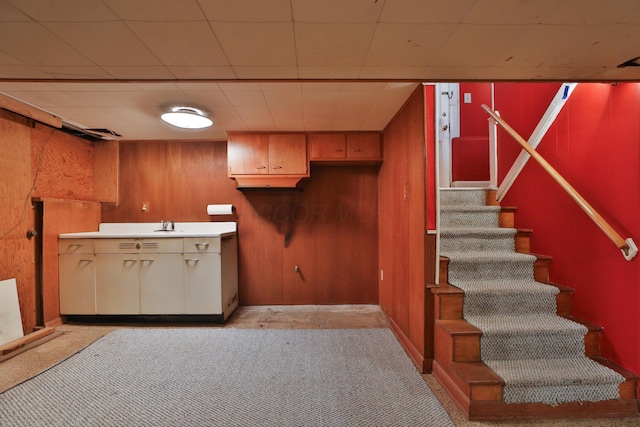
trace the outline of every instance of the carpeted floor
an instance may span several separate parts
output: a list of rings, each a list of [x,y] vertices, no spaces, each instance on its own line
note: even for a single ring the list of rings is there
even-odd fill
[[[0,395],[0,426],[259,426],[453,426],[451,419],[409,360],[389,329],[303,329],[297,330],[198,328],[141,328],[116,330],[58,365]]]

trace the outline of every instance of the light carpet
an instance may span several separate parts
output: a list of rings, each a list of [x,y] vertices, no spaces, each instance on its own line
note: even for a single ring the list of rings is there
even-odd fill
[[[533,278],[535,256],[514,252],[514,239],[516,229],[499,228],[499,206],[486,206],[486,191],[474,189],[441,190],[441,254],[450,258],[448,274],[449,283],[464,290],[463,318],[482,330],[481,345],[481,360],[504,379],[503,400],[508,403],[527,403],[540,402],[553,405],[573,401],[599,401],[619,398],[618,386],[625,379],[612,370],[584,356],[584,339],[587,327],[556,315],[556,296],[559,292],[556,287],[537,282]]]
[[[389,329],[267,330],[221,328],[133,328],[114,331],[63,362],[0,395],[0,426],[182,426],[453,426],[451,419],[412,364]]]

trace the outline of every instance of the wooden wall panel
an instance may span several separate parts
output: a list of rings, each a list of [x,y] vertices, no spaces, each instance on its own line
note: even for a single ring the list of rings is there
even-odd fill
[[[0,224],[0,280],[15,278],[16,280],[23,330],[26,333],[30,332],[36,324],[35,300],[34,242],[26,239],[27,230],[32,229],[34,223],[29,194],[32,182],[31,169],[31,149],[29,141],[29,127],[30,121],[0,110],[0,198],[2,217]]]
[[[93,156],[94,166],[94,184],[95,192],[94,197],[96,201],[111,203],[118,203],[118,170],[119,164],[118,160],[119,150],[119,141],[105,141],[94,144],[94,152]]]
[[[226,143],[201,141],[158,141],[154,142],[121,142],[120,147],[120,203],[116,206],[103,205],[102,222],[151,222],[170,218],[176,221],[216,221],[205,212],[208,204],[233,203],[238,212],[233,216],[219,219],[238,221],[240,303],[244,305],[273,304],[293,304],[377,303],[377,166],[314,166],[310,179],[306,180],[303,191],[277,190],[249,190],[242,192],[236,189],[234,180],[227,177]],[[140,210],[143,201],[150,202],[150,210],[145,213]],[[294,272],[295,264],[299,266],[300,272]]]
[[[379,211],[379,264],[385,275],[379,282],[380,304],[390,317],[396,331],[402,335],[401,342],[412,347],[407,349],[415,364],[421,369],[431,365],[427,360],[430,356],[431,350],[425,339],[425,329],[430,315],[425,289],[426,247],[426,195],[424,97],[421,86],[412,96],[384,131],[385,160],[380,170],[379,181],[380,204]]]
[[[37,177],[36,184],[32,194],[33,197],[46,197],[81,200],[94,200],[93,155],[93,143],[66,133],[60,130],[51,128],[37,123],[31,132],[32,160],[32,168]]]
[[[92,200],[95,195],[93,143],[12,113],[0,109],[0,202],[2,206],[2,220],[0,224],[0,279],[16,277],[24,334],[31,333],[39,321],[38,306],[36,299],[36,269],[40,267],[47,277],[43,278],[44,316],[48,319],[57,319],[57,244],[50,243],[57,238],[57,233],[70,231],[77,227],[84,229],[88,218],[82,209],[74,216],[73,210],[63,213],[67,226],[49,229],[45,223],[44,233],[50,241],[45,247],[43,239],[42,258],[35,251],[40,251],[37,238],[27,239],[27,230],[37,230],[40,219],[36,218],[32,200],[50,197],[64,199]],[[99,209],[94,208],[94,213],[90,222],[96,227],[95,211],[99,213]],[[39,267],[36,262],[42,262]]]
[[[74,201],[55,199],[43,199],[43,206],[43,264],[42,268],[43,278],[43,317],[46,325],[59,323],[59,294],[58,271],[58,235],[64,233],[86,231],[96,231],[100,222],[100,202]]]

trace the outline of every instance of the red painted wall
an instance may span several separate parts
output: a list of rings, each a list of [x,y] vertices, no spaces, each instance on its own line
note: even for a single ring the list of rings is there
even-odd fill
[[[485,104],[491,107],[492,103],[491,83],[460,83],[459,87],[460,97],[460,137],[452,139],[452,175],[453,181],[489,181],[488,127],[487,117],[480,105]],[[471,94],[471,103],[464,103],[464,93]]]
[[[502,206],[517,206],[516,227],[534,229],[531,245],[533,252],[552,256],[551,281],[574,288],[573,315],[605,327],[600,347],[602,355],[636,373],[640,373],[640,256],[627,262],[620,252],[582,211],[537,164],[530,161],[503,201]],[[614,86],[600,83],[583,83],[578,86],[537,149],[624,238],[632,237],[637,244],[640,239],[640,83],[625,83]],[[497,83],[495,87],[496,108],[507,122],[527,140],[560,85],[539,83],[517,84]],[[515,142],[501,130],[499,134],[499,177],[502,178],[519,152]]]

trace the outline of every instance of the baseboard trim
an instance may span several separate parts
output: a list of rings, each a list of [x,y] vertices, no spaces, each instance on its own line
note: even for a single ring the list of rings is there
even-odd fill
[[[389,317],[390,326],[392,331],[409,357],[412,362],[422,374],[431,372],[433,358],[425,358],[418,349],[411,341],[409,338],[393,319]]]

